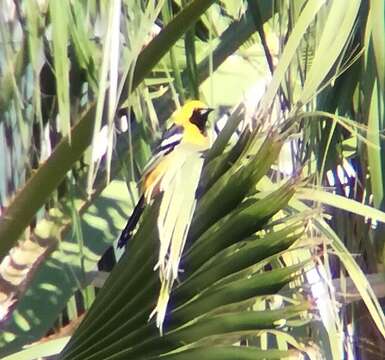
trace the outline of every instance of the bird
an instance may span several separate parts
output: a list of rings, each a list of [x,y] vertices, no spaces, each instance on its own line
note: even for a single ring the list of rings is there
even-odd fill
[[[157,226],[159,242],[158,259],[153,269],[158,271],[161,284],[157,303],[150,315],[149,319],[156,315],[156,325],[162,335],[163,326],[171,290],[175,281],[178,277],[179,265],[197,200],[197,192],[200,176],[204,162],[204,154],[210,147],[210,141],[206,127],[209,113],[213,110],[200,100],[190,100],[174,112],[171,118],[173,124],[165,133],[151,160],[145,168],[140,183],[140,191],[141,195],[126,225],[121,234],[117,244],[119,248],[125,247],[132,236],[145,208],[157,195],[162,194],[157,217]]]
[[[203,102],[199,100],[191,100],[186,102],[183,106],[175,111],[171,116],[172,126],[165,132],[159,145],[155,148],[153,156],[145,167],[140,182],[140,197],[129,219],[118,240],[117,247],[122,249],[126,245],[132,236],[143,212],[145,208],[155,196],[164,191],[166,185],[164,180],[172,173],[178,171],[179,164],[178,159],[183,161],[183,156],[191,152],[203,152],[209,148],[210,143],[206,128],[208,116],[214,109],[209,107]]]

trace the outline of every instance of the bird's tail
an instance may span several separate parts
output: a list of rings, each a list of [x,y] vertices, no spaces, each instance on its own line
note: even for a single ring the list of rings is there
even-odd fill
[[[135,207],[130,218],[129,219],[124,229],[121,234],[116,247],[120,248],[124,247],[127,243],[131,237],[134,230],[139,220],[144,209],[144,195],[142,195]]]

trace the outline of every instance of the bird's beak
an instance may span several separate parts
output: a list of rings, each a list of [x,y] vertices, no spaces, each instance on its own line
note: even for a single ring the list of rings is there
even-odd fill
[[[212,112],[214,109],[212,108],[201,108],[199,111],[200,116],[205,117],[203,118],[207,119],[207,117],[211,111]]]

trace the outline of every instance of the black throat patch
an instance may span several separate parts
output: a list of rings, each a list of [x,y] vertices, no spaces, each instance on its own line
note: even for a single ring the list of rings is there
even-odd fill
[[[208,108],[199,108],[194,110],[190,118],[190,122],[193,124],[197,126],[201,133],[204,133],[206,128],[206,124],[208,117],[209,113],[214,109]]]

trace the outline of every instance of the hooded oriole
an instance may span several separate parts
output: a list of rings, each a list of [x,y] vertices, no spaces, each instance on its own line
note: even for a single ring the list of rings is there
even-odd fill
[[[134,230],[146,205],[158,194],[163,191],[165,185],[163,180],[168,177],[172,177],[179,165],[183,164],[179,160],[188,153],[195,152],[202,152],[208,149],[209,145],[209,139],[206,132],[206,124],[209,114],[213,109],[206,106],[203,102],[197,100],[193,100],[188,102],[182,107],[174,112],[171,118],[173,125],[168,131],[166,131],[160,144],[155,150],[153,157],[145,168],[141,181],[141,196],[118,241],[118,248],[123,247],[131,237]]]
[[[206,132],[206,123],[211,110],[201,101],[194,100],[188,102],[181,108],[175,111],[171,118],[173,125],[165,134],[152,159],[146,167],[141,182],[141,197],[118,241],[118,246],[123,247],[132,235],[137,223],[144,208],[157,194],[162,193],[157,220],[157,228],[160,242],[158,260],[153,270],[158,269],[161,285],[157,304],[150,317],[156,314],[156,323],[161,333],[170,293],[175,280],[178,276],[179,265],[196,203],[196,191],[204,161],[203,152],[209,148],[209,139]]]

